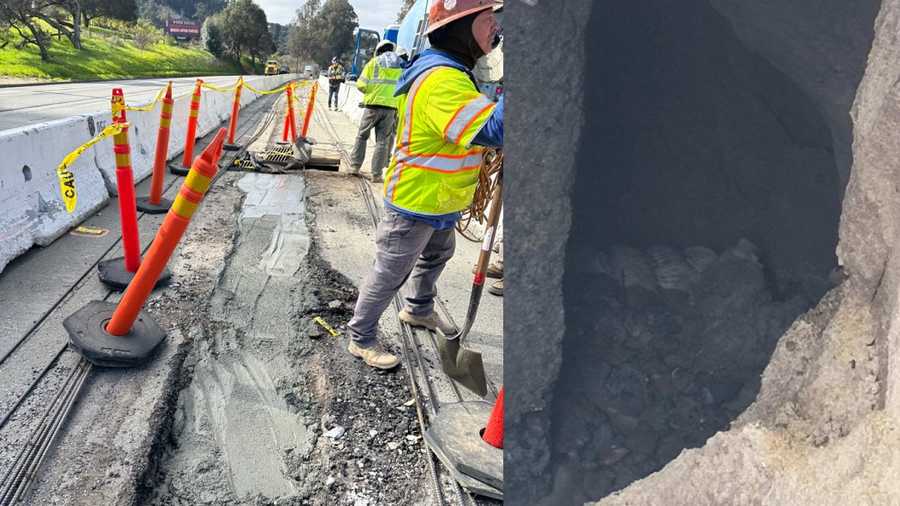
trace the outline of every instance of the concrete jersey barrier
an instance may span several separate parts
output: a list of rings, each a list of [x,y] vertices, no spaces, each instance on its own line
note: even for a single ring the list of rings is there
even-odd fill
[[[0,274],[9,262],[35,245],[46,246],[88,217],[108,202],[110,195],[117,195],[112,138],[105,139],[85,151],[69,169],[75,175],[78,195],[77,206],[73,214],[67,213],[60,192],[56,168],[66,155],[92,138],[111,122],[111,112],[105,111],[30,126],[0,131],[0,153],[2,157],[0,176]],[[159,122],[161,102],[149,112],[127,111],[134,178],[137,183],[151,174]],[[233,94],[203,89],[197,136],[205,136],[230,117]],[[172,160],[183,151],[190,96],[176,100],[170,134],[169,156]],[[292,79],[297,75],[272,76],[248,76],[244,81],[259,89],[266,90],[273,89]],[[244,89],[242,93],[242,107],[254,102],[259,96]],[[126,104],[139,105],[128,101],[128,90],[125,86]]]
[[[77,206],[73,214],[67,213],[60,192],[56,169],[63,157],[94,137],[86,117],[74,117],[0,132],[0,148],[3,169],[0,173],[0,273],[10,261],[36,244],[45,246],[103,206],[109,199],[107,188],[95,161],[98,144],[90,148],[68,169],[76,175],[78,192]]]

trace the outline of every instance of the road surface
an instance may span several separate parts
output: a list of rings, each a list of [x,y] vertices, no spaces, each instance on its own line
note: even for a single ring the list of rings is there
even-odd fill
[[[176,96],[191,91],[196,77],[168,79],[157,78],[78,83],[68,83],[0,88],[0,131],[69,117],[81,114],[89,114],[107,110],[109,106],[111,88],[123,87],[128,105],[140,105],[150,102],[167,82],[172,80]],[[234,83],[238,76],[201,77],[204,81],[214,85],[225,86]],[[244,79],[251,85],[265,76],[249,76]]]
[[[355,299],[355,288],[368,272],[374,250],[374,224],[361,189],[368,188],[377,196],[380,188],[341,173],[257,174],[225,171],[211,188],[169,265],[174,282],[151,295],[145,310],[169,332],[166,342],[147,366],[121,370],[93,369],[29,490],[26,503],[168,504],[243,503],[258,495],[290,502],[309,495],[315,503],[339,503],[418,504],[437,497],[428,484],[422,440],[407,373],[415,378],[418,394],[429,399],[425,416],[450,403],[475,399],[474,394],[458,390],[444,377],[426,331],[413,331],[413,345],[401,368],[390,373],[376,372],[346,353],[346,339],[318,331],[310,318],[320,316],[344,334]],[[0,276],[0,492],[6,473],[77,366],[80,356],[66,345],[68,338],[61,321],[92,300],[118,301],[121,295],[102,287],[96,275],[96,262],[121,255],[116,199],[82,224],[107,232],[98,236],[67,234],[45,248],[35,248],[13,261]],[[502,383],[503,299],[485,295],[468,343],[483,353],[488,376],[496,387]],[[343,112],[326,110],[327,95],[320,93],[310,127],[316,155],[346,159],[358,128]],[[268,96],[246,107],[236,140],[258,151],[282,138],[283,98]],[[441,276],[440,299],[460,323],[468,304],[472,266],[481,244],[458,239],[457,252]],[[63,97],[68,115],[75,109],[104,107],[110,83],[92,83],[94,97]],[[382,341],[400,354],[402,333],[393,309],[381,321]],[[164,216],[139,215],[140,243],[145,252]],[[133,86],[149,100],[164,80],[148,80]],[[165,196],[174,198],[182,179],[167,174]],[[451,498],[459,497],[447,478],[439,494]],[[138,184],[137,195],[148,193],[149,179]],[[341,436],[324,435],[340,426]],[[182,91],[190,88],[190,80],[181,80]],[[198,141],[200,151],[212,135]]]

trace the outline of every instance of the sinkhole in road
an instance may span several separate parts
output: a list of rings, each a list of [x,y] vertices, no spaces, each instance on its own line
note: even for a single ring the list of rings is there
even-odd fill
[[[709,437],[724,429],[756,399],[760,378],[780,337],[797,317],[815,305],[842,278],[835,253],[843,195],[850,171],[850,99],[840,103],[826,93],[816,94],[759,48],[770,42],[753,30],[753,14],[720,0],[690,0],[683,2],[631,2],[610,7],[594,7],[586,41],[584,125],[572,198],[573,222],[568,241],[564,290],[567,326],[560,377],[552,411],[551,468],[557,470],[556,504],[574,504],[601,498],[661,469],[684,449],[702,446]],[[866,52],[848,53],[843,64],[851,70],[854,91],[862,74]]]

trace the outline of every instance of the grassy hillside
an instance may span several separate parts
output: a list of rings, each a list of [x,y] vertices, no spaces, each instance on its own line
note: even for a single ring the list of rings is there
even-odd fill
[[[19,40],[16,34],[11,34],[12,43],[0,51],[0,76],[44,78],[58,80],[86,80],[149,77],[172,77],[198,75],[240,74],[241,70],[232,63],[218,60],[206,51],[195,48],[174,46],[158,43],[141,50],[127,40],[103,37],[84,33],[82,39],[84,50],[75,50],[67,39],[54,40],[50,52],[52,62],[42,62],[37,48],[30,46],[20,50],[14,48]]]

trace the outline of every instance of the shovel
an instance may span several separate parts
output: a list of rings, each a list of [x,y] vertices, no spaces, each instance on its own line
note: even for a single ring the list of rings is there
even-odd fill
[[[488,214],[487,226],[477,264],[465,322],[461,330],[457,335],[437,340],[443,371],[451,378],[483,398],[487,396],[487,382],[481,353],[463,347],[463,341],[467,336],[474,322],[478,309],[486,277],[486,273],[492,250],[495,233],[499,219],[502,203],[502,172],[498,172],[495,188]]]

